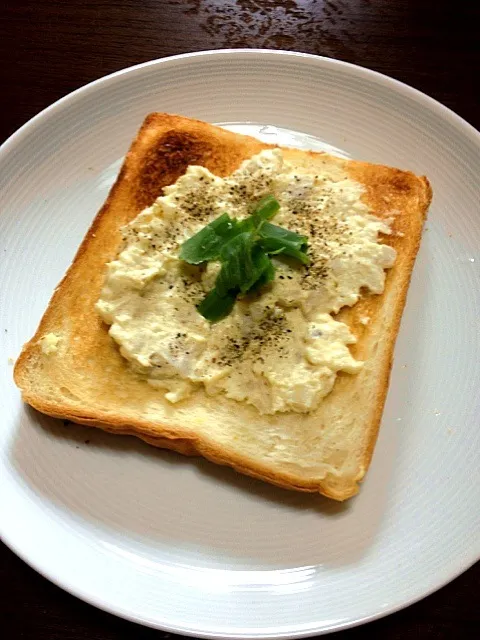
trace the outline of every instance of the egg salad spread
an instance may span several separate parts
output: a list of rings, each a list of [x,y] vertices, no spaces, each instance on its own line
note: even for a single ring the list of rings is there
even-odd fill
[[[345,305],[355,305],[363,287],[376,294],[383,292],[386,270],[394,264],[396,250],[381,241],[379,234],[391,233],[387,223],[372,215],[362,200],[363,186],[344,174],[320,173],[314,175],[289,164],[278,149],[266,150],[245,161],[232,175],[221,179],[202,166],[192,166],[152,204],[123,228],[123,245],[116,259],[109,263],[97,309],[130,366],[172,404],[181,401],[202,387],[208,395],[222,394],[231,399],[251,404],[261,413],[313,411],[331,390],[339,371],[354,375],[363,365],[352,357],[348,346],[356,341],[348,326],[332,317]],[[267,194],[273,194],[280,206],[274,223],[308,238],[308,265],[287,256],[273,254],[274,280],[254,291],[238,297],[230,313],[218,322],[209,322],[196,308],[213,287],[221,266],[217,260],[192,266],[178,256],[183,243],[225,212],[239,221],[248,217],[256,203]]]

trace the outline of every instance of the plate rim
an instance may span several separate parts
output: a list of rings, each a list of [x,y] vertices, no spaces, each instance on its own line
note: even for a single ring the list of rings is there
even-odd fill
[[[169,633],[180,634],[188,637],[209,640],[290,640],[308,638],[312,638],[350,629],[364,625],[397,613],[426,598],[444,587],[471,568],[480,560],[480,556],[474,556],[472,560],[468,560],[453,574],[449,574],[440,582],[434,584],[427,590],[386,610],[354,619],[330,625],[321,629],[315,629],[296,631],[283,631],[279,633],[247,633],[239,634],[211,633],[168,623],[155,622],[143,616],[131,613],[127,610],[95,597],[61,579],[50,575],[47,569],[39,568],[38,564],[25,557],[12,541],[4,539],[3,532],[0,532],[0,539],[8,548],[31,568],[54,585],[86,603],[110,614],[133,623],[157,630]]]
[[[364,77],[377,82],[385,87],[409,96],[422,106],[435,111],[454,125],[480,149],[480,132],[466,120],[434,98],[401,81],[367,67],[324,56],[294,51],[256,48],[225,48],[202,50],[158,58],[126,67],[96,79],[61,97],[37,113],[10,135],[0,146],[0,160],[11,152],[31,130],[47,118],[55,117],[56,113],[76,100],[96,91],[98,87],[117,82],[122,76],[140,73],[148,68],[190,59],[194,60],[203,57],[235,57],[239,55],[258,57],[265,56],[306,59],[318,64],[349,71],[357,77]],[[480,554],[474,548],[455,569],[427,589],[384,610],[355,619],[335,623],[321,629],[312,625],[311,630],[283,631],[276,633],[245,633],[239,634],[211,633],[156,620],[150,620],[85,591],[67,579],[50,572],[41,560],[29,558],[28,552],[23,552],[7,532],[5,526],[0,523],[0,538],[7,547],[29,566],[58,587],[89,604],[122,618],[148,627],[192,637],[227,640],[301,638],[322,635],[359,626],[397,612],[423,599],[443,587],[473,566],[480,558]]]
[[[404,82],[364,66],[329,57],[295,51],[257,48],[223,48],[196,51],[153,59],[138,64],[125,67],[91,81],[66,94],[38,112],[12,133],[0,146],[0,157],[13,144],[42,118],[53,114],[66,103],[75,99],[80,95],[87,94],[102,84],[107,84],[124,75],[134,73],[150,67],[191,58],[196,58],[204,56],[245,55],[267,55],[291,57],[297,57],[301,59],[308,59],[345,69],[349,69],[352,73],[363,74],[367,77],[371,77],[385,85],[390,85],[418,99],[425,104],[436,109],[458,126],[465,128],[465,132],[480,146],[480,132],[464,118],[434,98]]]

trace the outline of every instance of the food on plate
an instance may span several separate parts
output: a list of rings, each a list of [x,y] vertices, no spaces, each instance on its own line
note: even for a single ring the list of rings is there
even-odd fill
[[[196,120],[164,114],[149,115],[132,145],[116,182],[86,236],[69,271],[57,289],[34,337],[25,345],[14,372],[25,401],[44,413],[111,431],[135,435],[156,446],[206,458],[283,487],[320,493],[341,501],[355,494],[370,462],[385,401],[395,339],[431,193],[427,179],[398,169],[271,145]]]

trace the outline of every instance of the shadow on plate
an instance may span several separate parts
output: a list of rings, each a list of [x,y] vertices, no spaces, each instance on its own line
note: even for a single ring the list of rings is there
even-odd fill
[[[285,490],[242,475],[199,458],[191,458],[152,447],[133,437],[112,435],[99,430],[49,418],[27,407],[21,408],[10,454],[12,465],[37,496],[67,519],[74,519],[74,526],[114,547],[144,554],[150,558],[169,557],[174,563],[192,562],[195,566],[282,569],[305,566],[341,567],[354,565],[371,552],[388,517],[388,505],[399,453],[399,431],[416,422],[407,398],[410,392],[405,369],[398,367],[393,379],[375,456],[360,495],[344,503],[338,503],[318,495]],[[421,333],[429,329],[427,323],[417,321],[422,309],[418,299],[425,293],[419,290],[410,296],[410,304],[415,310],[415,318],[406,318],[399,346],[402,352],[417,357],[425,340]],[[422,289],[425,278],[425,260],[420,260],[415,273],[416,289]],[[396,422],[398,415],[403,415],[403,423]],[[396,353],[401,365],[403,355]]]
[[[46,500],[66,518],[74,518],[77,526],[85,527],[99,539],[132,549],[137,543],[149,558],[167,551],[173,561],[184,562],[204,554],[208,567],[233,565],[237,568],[284,568],[316,565],[342,566],[356,563],[371,546],[380,528],[387,495],[388,478],[382,477],[374,496],[366,491],[347,503],[338,503],[318,495],[285,490],[242,475],[199,458],[189,458],[173,452],[156,449],[131,436],[117,436],[95,429],[53,419],[24,407],[10,455],[15,468],[41,500]],[[392,439],[382,454],[394,459],[396,444]]]

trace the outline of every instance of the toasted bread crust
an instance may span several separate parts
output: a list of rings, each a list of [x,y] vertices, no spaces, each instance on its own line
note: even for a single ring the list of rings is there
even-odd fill
[[[175,450],[186,455],[201,455],[218,464],[228,465],[243,473],[287,488],[320,493],[339,501],[353,496],[370,463],[385,402],[394,348],[414,261],[420,243],[422,224],[432,196],[428,180],[397,169],[336,158],[324,154],[285,149],[285,157],[292,163],[336,166],[365,187],[364,199],[375,215],[389,219],[396,211],[391,224],[393,233],[383,240],[397,249],[398,257],[395,265],[387,275],[385,291],[381,296],[365,295],[356,306],[339,311],[339,318],[350,326],[359,341],[351,348],[354,356],[367,362],[357,376],[340,374],[326,405],[325,416],[319,416],[319,433],[335,413],[335,403],[350,393],[353,401],[366,380],[376,379],[368,400],[368,411],[352,456],[354,470],[345,475],[328,472],[309,476],[292,469],[290,465],[271,465],[267,459],[261,460],[224,440],[217,440],[198,427],[203,419],[196,410],[212,403],[204,394],[198,393],[182,408],[162,405],[156,390],[133,378],[94,308],[103,283],[104,264],[116,256],[121,241],[120,228],[150,204],[192,164],[201,164],[220,176],[229,175],[245,159],[271,146],[249,137],[235,134],[202,122],[181,117],[155,113],[147,116],[126,157],[116,182],[81,245],[71,266],[57,288],[34,336],[24,347],[15,366],[14,377],[26,402],[43,413],[116,433],[136,435],[152,445]],[[37,340],[50,331],[63,337],[55,357],[43,355]],[[226,419],[239,403],[224,398],[218,400],[219,420]],[[368,315],[372,321],[366,327],[360,320]],[[247,419],[256,419],[250,408],[246,412]],[[269,419],[261,423],[268,429],[272,423]],[[135,398],[134,409],[128,395]]]

